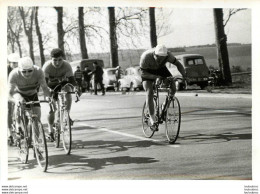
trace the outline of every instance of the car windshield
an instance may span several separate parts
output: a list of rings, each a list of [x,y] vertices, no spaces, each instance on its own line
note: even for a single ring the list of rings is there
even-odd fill
[[[191,58],[193,59],[188,59],[187,62],[188,65],[203,65],[204,64],[203,59],[199,58]]]

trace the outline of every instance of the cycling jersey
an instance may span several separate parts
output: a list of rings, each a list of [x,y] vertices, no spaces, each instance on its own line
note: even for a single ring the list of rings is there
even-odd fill
[[[140,65],[141,69],[145,69],[143,70],[149,69],[154,70],[159,69],[165,66],[166,63],[169,62],[173,64],[176,62],[176,59],[171,52],[168,52],[168,56],[159,64],[155,59],[154,52],[155,48],[148,50],[144,52],[141,56],[140,61]]]
[[[46,85],[43,72],[38,66],[33,66],[34,70],[32,75],[31,78],[27,79],[23,77],[22,73],[20,72],[18,68],[13,69],[10,73],[9,75],[8,82],[9,87],[13,87],[12,86],[15,88],[15,92],[17,92],[27,96],[30,96],[36,94],[39,87],[45,83],[45,85]]]
[[[63,61],[63,63],[60,68],[55,68],[53,65],[51,60],[45,63],[43,67],[43,71],[45,75],[45,78],[48,78],[48,83],[47,83],[50,87],[59,84],[59,82],[67,80],[67,78],[72,77],[73,77],[73,73],[71,65],[66,61]]]

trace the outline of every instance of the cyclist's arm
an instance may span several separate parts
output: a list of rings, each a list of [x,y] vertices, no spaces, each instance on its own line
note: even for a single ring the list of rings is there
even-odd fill
[[[74,87],[78,87],[78,85],[76,81],[74,76],[70,76],[69,78],[68,76],[68,82],[74,86]]]
[[[45,78],[44,75],[44,74],[42,70],[39,70],[39,82],[42,88],[45,95],[47,96],[51,96],[51,92],[52,90],[47,86],[47,82],[45,81],[49,78]]]
[[[169,52],[168,62],[169,62],[175,65],[180,73],[182,74],[184,80],[185,78],[186,80],[186,73],[184,68],[182,64],[170,53]]]

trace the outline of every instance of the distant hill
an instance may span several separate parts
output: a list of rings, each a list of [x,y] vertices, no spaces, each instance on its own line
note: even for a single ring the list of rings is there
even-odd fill
[[[232,44],[228,44],[229,59],[230,63],[230,67],[235,66],[241,66],[241,69],[246,71],[251,69],[251,63],[252,57],[251,59],[252,51],[251,52],[252,47],[251,44],[230,43]],[[196,46],[188,47],[168,48],[174,55],[185,54],[200,54],[204,56],[206,61],[207,65],[213,67],[218,68],[217,53],[215,44],[209,45],[200,45]],[[119,61],[119,65],[124,69],[131,66],[138,65],[140,58],[141,54],[146,50],[143,49],[129,49],[125,50],[118,50]],[[111,67],[110,60],[110,53],[89,53],[89,58],[96,58],[104,60],[105,67]],[[81,59],[81,54],[76,54],[72,55],[66,55],[68,61],[76,61]],[[36,57],[36,63],[39,63],[40,59]]]

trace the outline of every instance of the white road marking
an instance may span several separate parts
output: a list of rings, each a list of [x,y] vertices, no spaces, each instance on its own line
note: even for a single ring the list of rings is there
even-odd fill
[[[98,130],[107,132],[112,133],[123,136],[130,137],[132,138],[141,140],[146,141],[150,141],[155,142],[159,144],[164,145],[171,147],[172,147],[176,148],[181,146],[177,145],[172,145],[165,143],[164,143],[159,140],[154,139],[150,139],[134,135],[133,135],[126,133],[113,130],[102,127],[103,128],[97,128],[95,127],[97,126],[92,126],[82,123],[78,123],[77,125],[85,126],[88,127],[92,127],[97,129]]]

